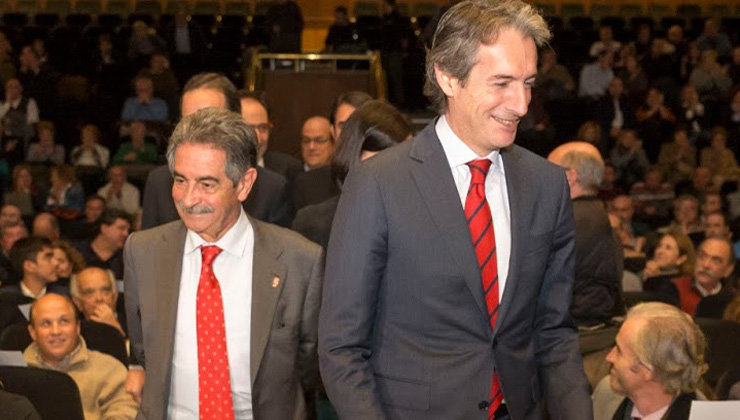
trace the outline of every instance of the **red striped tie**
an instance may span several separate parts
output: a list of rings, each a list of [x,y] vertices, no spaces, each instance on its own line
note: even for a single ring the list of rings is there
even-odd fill
[[[212,263],[222,250],[216,246],[201,246],[202,262],[200,279],[197,291],[196,304],[197,309],[196,316],[197,323],[199,390],[199,420],[234,420],[234,415],[231,391],[222,296],[219,284],[213,271]]]
[[[499,300],[498,285],[498,277],[494,229],[491,212],[485,196],[485,179],[491,164],[490,159],[479,159],[467,163],[471,172],[471,182],[466,198],[464,210],[474,247],[480,270],[483,290],[489,317],[490,328],[494,328],[498,313]],[[503,398],[497,373],[494,371],[492,379],[489,410],[489,419],[493,418],[495,412],[501,404]]]

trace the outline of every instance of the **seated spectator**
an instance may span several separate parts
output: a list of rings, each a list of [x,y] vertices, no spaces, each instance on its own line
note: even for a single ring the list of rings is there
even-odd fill
[[[167,104],[169,110],[174,114],[178,108],[179,90],[179,85],[174,73],[170,67],[170,62],[168,57],[162,52],[155,52],[151,54],[148,68],[141,70],[139,74],[148,77],[152,80],[153,88],[153,95],[164,100]]]
[[[127,174],[125,166],[112,166],[108,172],[108,176],[109,182],[97,191],[97,195],[104,198],[106,203],[106,207],[110,209],[116,209],[124,211],[130,215],[135,216],[139,214],[141,210],[140,192],[139,189],[127,181]]]
[[[27,229],[23,221],[17,222],[10,222],[0,225],[0,284],[5,285],[12,285],[16,284],[20,281],[21,273],[17,272],[10,258],[10,251],[15,243],[19,240],[28,236]]]
[[[9,419],[38,420],[42,419],[31,402],[25,396],[18,394],[5,391],[2,381],[0,377],[0,405],[3,409],[4,414]]]
[[[687,128],[680,126],[674,130],[672,142],[662,144],[660,150],[657,166],[661,171],[664,178],[674,185],[679,183],[688,181],[691,177],[696,166],[696,148],[690,144]]]
[[[157,164],[157,153],[156,146],[151,142],[147,142],[147,127],[142,121],[132,121],[129,127],[129,141],[124,141],[120,146],[113,158],[113,165],[132,164]]]
[[[618,138],[623,128],[633,126],[633,111],[627,98],[624,94],[624,85],[623,80],[619,77],[615,77],[611,80],[607,93],[598,100],[593,111],[595,120],[597,119],[604,133],[601,139],[603,145],[599,149],[606,153],[608,144],[612,144],[613,140]]]
[[[65,151],[63,146],[55,143],[55,131],[53,123],[46,121],[42,121],[37,124],[36,128],[38,141],[30,145],[26,156],[26,160],[31,163],[37,163],[51,165],[62,165],[65,161]]]
[[[85,201],[85,208],[83,214],[77,219],[62,224],[62,233],[64,237],[68,238],[72,241],[85,240],[90,240],[96,235],[97,223],[104,212],[106,208],[106,203],[104,198],[96,195],[89,195]]]
[[[16,272],[20,274],[20,284],[4,287],[4,291],[33,300],[40,298],[48,292],[68,294],[68,290],[64,287],[57,284],[57,263],[54,258],[52,244],[47,238],[37,237],[28,237],[17,240],[11,249],[9,258]]]
[[[661,145],[669,140],[670,136],[673,132],[676,119],[674,115],[664,103],[665,98],[663,92],[656,87],[651,87],[646,95],[644,104],[639,107],[636,112],[640,135],[643,138],[648,140],[648,144],[645,145],[647,156],[651,161],[656,161]]]
[[[17,223],[22,222],[22,214],[20,208],[12,204],[4,204],[0,209],[0,225],[4,225]]]
[[[52,213],[39,213],[34,219],[32,225],[32,236],[44,237],[52,241],[57,241],[60,237],[60,228],[58,220]]]
[[[35,99],[40,109],[42,118],[50,118],[51,112],[55,109],[57,100],[57,83],[60,76],[46,64],[42,60],[38,53],[34,50],[33,45],[29,44],[22,47],[19,57],[19,63],[20,65],[18,77],[25,89],[27,96]],[[43,42],[39,45],[43,46]]]
[[[134,419],[138,408],[131,395],[125,391],[127,368],[112,356],[89,349],[80,334],[80,322],[73,303],[68,297],[55,294],[50,294],[32,304],[28,330],[34,342],[24,351],[23,356],[29,366],[50,369],[66,373],[73,379],[79,389],[85,420],[112,419]]]
[[[154,97],[154,93],[152,80],[147,76],[136,76],[134,83],[136,96],[128,98],[124,104],[121,115],[121,119],[125,121],[134,121],[132,120],[164,122],[168,120],[168,108],[166,103],[163,99]]]
[[[18,165],[13,168],[12,177],[12,191],[5,193],[3,203],[10,204],[17,206],[21,211],[22,216],[26,218],[31,218],[42,206],[43,200],[34,184],[30,168],[26,165]]]
[[[628,188],[637,181],[641,180],[648,169],[650,165],[643,147],[643,143],[634,130],[622,130],[618,138],[616,146],[611,151],[610,156],[610,160],[616,170],[618,181],[623,187]]]
[[[57,268],[58,284],[65,286],[69,286],[70,280],[72,276],[78,273],[86,267],[84,259],[77,249],[65,241],[57,241],[53,243],[54,257],[57,262]]]
[[[558,147],[548,156],[548,160],[565,168],[569,186],[575,222],[575,274],[570,314],[577,325],[588,327],[608,322],[615,315],[614,310],[620,298],[619,293],[623,269],[623,255],[622,248],[616,239],[603,204],[596,196],[603,174],[604,164],[599,152],[593,145],[582,142],[570,142]]]
[[[613,165],[609,161],[605,162],[604,174],[598,195],[601,200],[606,202],[621,194],[624,194],[624,189],[617,183],[616,171]]]
[[[678,300],[672,295],[665,296],[660,293],[665,284],[671,284],[676,277],[691,277],[696,259],[694,246],[690,238],[682,233],[670,232],[663,235],[653,252],[652,258],[647,261],[641,276],[644,283],[644,291],[655,293],[650,300],[658,300],[678,306]]]
[[[589,50],[589,55],[592,57],[596,57],[603,52],[609,52],[613,54],[617,54],[621,48],[621,43],[613,39],[613,32],[611,26],[603,24],[599,27],[598,34],[599,39],[592,44]]]
[[[120,210],[112,209],[108,209],[103,213],[98,222],[98,227],[96,235],[91,241],[84,241],[75,245],[83,256],[88,267],[97,267],[112,271],[118,280],[123,278],[123,255],[122,250],[129,233],[132,223],[128,214]]]
[[[609,374],[609,384],[612,390],[624,398],[614,413],[606,413],[603,400],[594,393],[594,412],[604,417],[615,420],[630,419],[657,419],[688,420],[692,401],[698,399],[696,392],[702,375],[708,369],[704,359],[706,341],[700,329],[688,316],[672,306],[661,303],[642,303],[629,310],[616,338],[616,344],[605,359],[612,365]]]
[[[678,232],[689,236],[702,234],[701,225],[699,215],[699,201],[695,196],[689,195],[681,195],[674,200],[673,213],[673,219],[669,225],[658,230],[662,233],[669,232]],[[698,242],[692,238],[695,244]]]
[[[622,194],[617,196],[608,202],[608,210],[612,226],[624,249],[625,257],[638,256],[642,255],[646,240],[645,235],[649,233],[651,229],[647,225],[634,219],[635,209],[632,196]]]
[[[85,319],[109,325],[117,329],[122,336],[126,337],[125,318],[124,313],[118,314],[116,310],[116,304],[118,297],[118,291],[114,274],[110,271],[95,267],[87,267],[71,278],[70,287],[70,293],[74,302]]]
[[[607,51],[602,51],[597,57],[595,61],[584,66],[581,71],[579,81],[578,96],[593,101],[597,99],[605,94],[614,75],[612,68],[613,54]]]
[[[692,143],[696,143],[706,130],[708,122],[708,116],[704,104],[700,101],[699,94],[695,86],[690,83],[684,86],[681,91],[681,107],[678,116],[678,121],[685,126],[688,134]]]
[[[647,91],[649,84],[647,75],[640,64],[639,60],[633,55],[628,55],[625,59],[625,65],[623,70],[619,72],[619,76],[624,82],[624,86],[626,101],[629,108],[634,110],[643,100]]]
[[[727,139],[728,133],[723,127],[719,126],[712,129],[710,146],[706,147],[701,150],[700,159],[701,166],[709,169],[712,177],[716,184],[719,185],[726,179],[736,179],[740,174],[740,170],[735,155],[727,146]]]
[[[705,215],[703,223],[704,234],[705,238],[722,238],[731,241],[732,237],[732,234],[726,215],[720,211],[716,211]],[[733,250],[735,247],[733,244]]]
[[[600,124],[592,120],[586,121],[579,127],[574,141],[579,141],[588,143],[594,145],[602,153],[606,143],[602,141],[602,133]]]
[[[311,170],[320,168],[329,165],[334,151],[334,142],[331,133],[331,124],[327,118],[319,116],[314,116],[309,118],[304,122],[301,133],[301,153],[306,170]]]
[[[65,219],[73,218],[77,216],[83,211],[85,198],[83,189],[76,178],[74,169],[70,166],[65,164],[53,167],[50,171],[50,180],[51,186],[47,197],[46,204],[47,210],[56,212]]]
[[[654,85],[662,86],[666,86],[673,83],[672,78],[676,65],[674,61],[675,55],[675,47],[663,38],[654,38],[651,42],[649,55],[648,53],[642,61],[642,63],[649,79]]]
[[[82,127],[80,134],[81,136],[81,144],[72,149],[70,156],[70,163],[76,167],[88,167],[100,169],[104,169],[108,166],[110,158],[110,153],[107,148],[99,144],[100,134],[98,127],[92,124],[87,124]]]
[[[732,45],[728,36],[724,33],[720,32],[720,21],[716,18],[712,17],[707,19],[704,24],[704,28],[702,34],[697,39],[697,45],[702,51],[709,50],[715,50],[720,57],[730,57]]]
[[[154,53],[160,51],[164,51],[166,47],[165,41],[157,35],[155,29],[150,27],[143,20],[136,20],[131,26],[132,31],[128,43],[128,57],[138,68],[142,67],[149,61],[149,57]]]
[[[732,79],[728,76],[724,67],[717,62],[717,52],[714,50],[704,50],[701,54],[701,60],[700,65],[694,68],[690,75],[689,82],[696,87],[696,89],[702,102],[716,102],[724,98],[729,92],[733,85]]]
[[[545,91],[545,96],[548,101],[567,99],[573,97],[575,89],[575,83],[568,69],[557,61],[557,55],[555,51],[550,49],[546,49],[542,51],[540,58],[540,66],[537,77],[537,89]]]
[[[726,205],[720,193],[714,191],[710,191],[701,195],[700,200],[701,220],[705,221],[706,217],[710,214],[718,212],[722,212],[726,210]]]
[[[39,110],[35,100],[23,94],[23,86],[18,78],[12,77],[5,82],[5,100],[0,103],[0,118],[3,122],[4,131],[6,135],[23,140],[24,144],[33,136],[34,126],[39,120]]]

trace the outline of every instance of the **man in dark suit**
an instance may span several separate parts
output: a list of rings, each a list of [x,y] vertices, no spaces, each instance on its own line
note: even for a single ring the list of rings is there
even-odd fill
[[[288,202],[288,191],[286,179],[280,175],[264,168],[257,168],[258,177],[252,193],[244,204],[245,210],[253,217],[267,222],[286,226],[290,224],[291,214]],[[214,73],[201,73],[190,79],[184,88],[181,103],[181,115],[187,116],[202,108],[209,107],[222,107],[240,113],[240,102],[233,84],[224,76]],[[148,176],[144,191],[142,215],[142,228],[145,229],[157,226],[177,219],[178,215],[170,194],[173,182],[173,178],[167,167],[163,165],[152,170]]]
[[[543,419],[546,404],[552,419],[592,419],[592,408],[578,346],[578,338],[568,311],[571,300],[574,262],[574,225],[566,178],[560,168],[513,144],[518,122],[526,113],[537,68],[537,45],[542,45],[551,37],[546,23],[532,7],[518,0],[469,0],[454,5],[440,21],[428,58],[427,90],[442,115],[412,140],[382,152],[353,170],[343,188],[329,244],[320,325],[320,365],[325,388],[341,419]]]
[[[246,199],[256,178],[256,143],[254,133],[239,115],[223,109],[207,108],[183,118],[172,134],[167,156],[176,181],[171,192],[182,220],[132,235],[125,248],[125,294],[133,363],[126,387],[142,402],[139,418],[153,419],[176,418],[231,419],[237,418],[298,419],[307,417],[303,392],[313,386],[318,374],[316,363],[317,322],[321,290],[322,248],[288,230],[258,221],[246,215],[239,203]]]
[[[692,400],[698,399],[695,392],[707,367],[704,361],[706,342],[704,335],[688,314],[673,306],[657,302],[638,304],[630,310],[616,338],[616,344],[606,358],[611,364],[609,382],[612,390],[625,397],[611,418],[617,420],[628,418],[659,418],[665,420],[688,420]],[[608,415],[604,410],[608,404],[599,398],[594,398],[594,411]]]

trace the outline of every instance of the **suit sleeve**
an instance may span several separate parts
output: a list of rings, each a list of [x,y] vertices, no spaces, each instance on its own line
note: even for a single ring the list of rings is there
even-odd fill
[[[318,382],[317,348],[318,338],[318,320],[321,303],[321,299],[323,272],[323,249],[317,247],[316,251],[312,257],[312,265],[303,310],[301,326],[301,334],[299,343],[297,364],[302,384],[304,390],[314,390]]]
[[[151,228],[159,225],[157,210],[157,193],[155,184],[154,173],[156,172],[156,168],[150,172],[147,177],[143,193],[143,199],[141,223],[142,230]]]
[[[322,377],[328,395],[340,418],[355,419],[385,419],[380,401],[373,369],[369,361],[372,355],[372,337],[377,308],[378,294],[385,265],[387,250],[387,221],[377,180],[365,167],[360,167],[349,176],[343,189],[333,226],[327,254],[326,276],[324,280],[323,299],[319,323],[319,358]]]
[[[579,348],[578,336],[568,310],[571,302],[575,260],[574,221],[567,182],[563,176],[561,182],[560,204],[557,210],[558,215],[544,279],[538,299],[535,320],[535,347],[541,387],[545,394],[547,407],[553,419],[593,419],[592,406]]]
[[[143,337],[139,304],[138,284],[133,254],[135,235],[134,233],[126,242],[124,249],[124,286],[126,314],[128,334],[130,342],[130,365],[134,365],[145,366],[144,356]]]

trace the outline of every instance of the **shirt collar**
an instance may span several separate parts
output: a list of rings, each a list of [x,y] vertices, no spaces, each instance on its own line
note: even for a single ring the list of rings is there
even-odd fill
[[[21,291],[24,296],[31,298],[35,300],[40,298],[44,296],[45,295],[47,291],[47,287],[45,286],[42,288],[38,295],[34,295],[32,291],[21,281],[20,284]]]
[[[240,257],[245,254],[248,236],[251,234],[252,228],[244,210],[240,207],[240,214],[235,224],[215,243],[210,243],[206,241],[199,235],[195,232],[188,229],[184,249],[186,255],[198,251],[199,246],[208,245],[216,245],[224,251],[235,256]]]
[[[462,141],[453,131],[446,120],[445,115],[439,117],[435,125],[435,130],[443,148],[449,164],[451,168],[455,168],[459,166],[465,165],[469,162],[478,159],[486,158],[492,161],[493,166],[499,168],[498,162],[499,150],[494,150],[484,157],[479,156]]]
[[[631,418],[638,418],[642,420],[660,420],[670,407],[670,404],[669,404],[654,412],[646,415],[641,414],[634,404],[631,411]]]
[[[708,290],[703,287],[698,281],[694,281],[694,286],[703,298],[704,297],[709,296],[717,294],[721,291],[722,287],[722,282],[720,281],[717,285],[716,287],[711,290]]]

